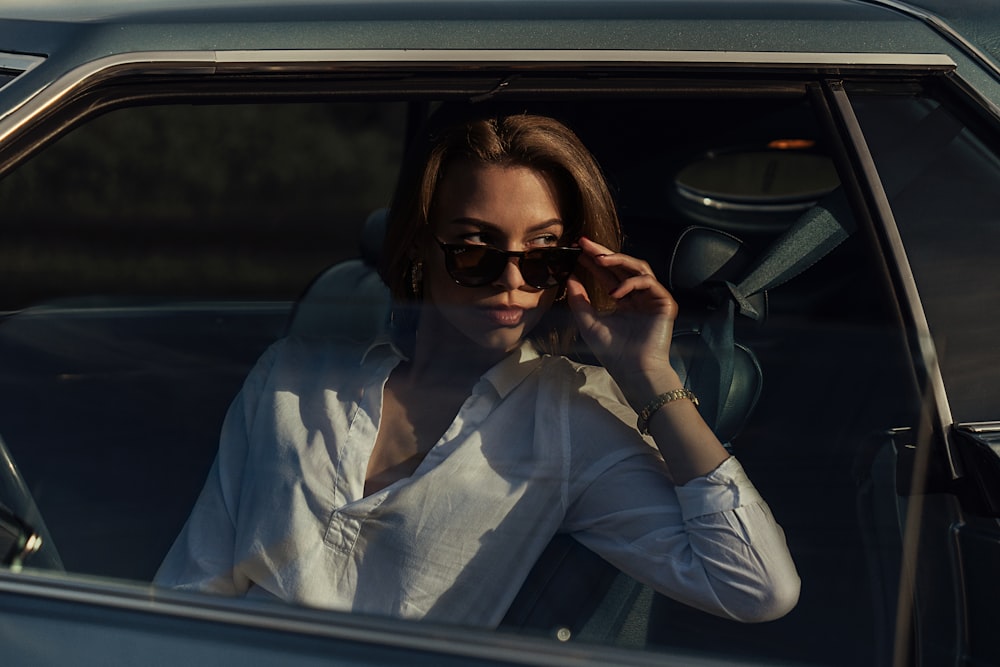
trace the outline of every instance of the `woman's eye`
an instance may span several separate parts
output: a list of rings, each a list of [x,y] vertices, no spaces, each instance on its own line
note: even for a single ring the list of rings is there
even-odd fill
[[[460,242],[472,245],[489,245],[489,237],[485,234],[481,232],[475,232],[462,235],[460,238]]]
[[[458,242],[471,245],[487,245],[495,247],[502,247],[507,242],[498,242],[494,235],[483,231],[476,231],[462,234],[458,237]],[[525,247],[530,248],[557,246],[559,243],[559,236],[554,234],[544,234],[528,239],[525,243]]]
[[[546,247],[558,245],[559,239],[556,235],[547,234],[531,240],[528,244],[532,247]]]

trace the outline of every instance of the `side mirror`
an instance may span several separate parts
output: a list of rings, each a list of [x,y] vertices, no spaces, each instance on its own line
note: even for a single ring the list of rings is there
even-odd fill
[[[42,544],[42,538],[33,528],[13,513],[4,505],[0,504],[0,564],[18,572],[26,559],[39,550]]]
[[[1000,424],[994,422],[978,424],[964,424],[956,426],[952,431],[956,436],[952,443],[958,452],[966,474],[959,485],[958,494],[964,509],[972,515],[999,518],[1000,514]]]

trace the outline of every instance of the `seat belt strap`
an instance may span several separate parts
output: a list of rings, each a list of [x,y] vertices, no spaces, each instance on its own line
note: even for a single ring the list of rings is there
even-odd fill
[[[749,297],[786,282],[817,262],[845,240],[854,230],[853,219],[846,198],[841,189],[837,189],[803,214],[751,267],[745,277],[737,284],[731,282],[721,283],[716,288],[716,310],[703,324],[701,334],[714,359],[703,359],[691,373],[691,386],[699,386],[699,397],[703,405],[703,413],[713,425],[721,419],[733,380],[734,366],[734,343],[735,317],[737,313],[758,321],[762,320],[766,313],[759,312],[752,306]]]

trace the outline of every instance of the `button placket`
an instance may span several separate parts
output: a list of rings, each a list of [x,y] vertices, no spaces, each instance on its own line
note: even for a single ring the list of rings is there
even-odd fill
[[[336,476],[333,480],[335,505],[330,513],[323,539],[325,544],[345,554],[350,554],[356,543],[367,514],[379,506],[384,499],[384,494],[377,494],[367,498],[363,497],[364,477],[377,434],[377,427],[371,415],[380,413],[382,396],[381,392],[392,368],[398,363],[398,359],[390,359],[382,363],[378,373],[372,374],[372,381],[358,388],[357,396],[351,407],[352,413],[345,441],[337,446]]]

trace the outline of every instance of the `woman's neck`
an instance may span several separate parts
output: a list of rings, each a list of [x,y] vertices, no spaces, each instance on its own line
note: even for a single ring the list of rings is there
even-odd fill
[[[471,387],[482,375],[505,357],[509,352],[486,348],[477,344],[461,333],[440,317],[436,317],[425,309],[421,313],[409,368],[410,380],[439,386],[445,384]]]

